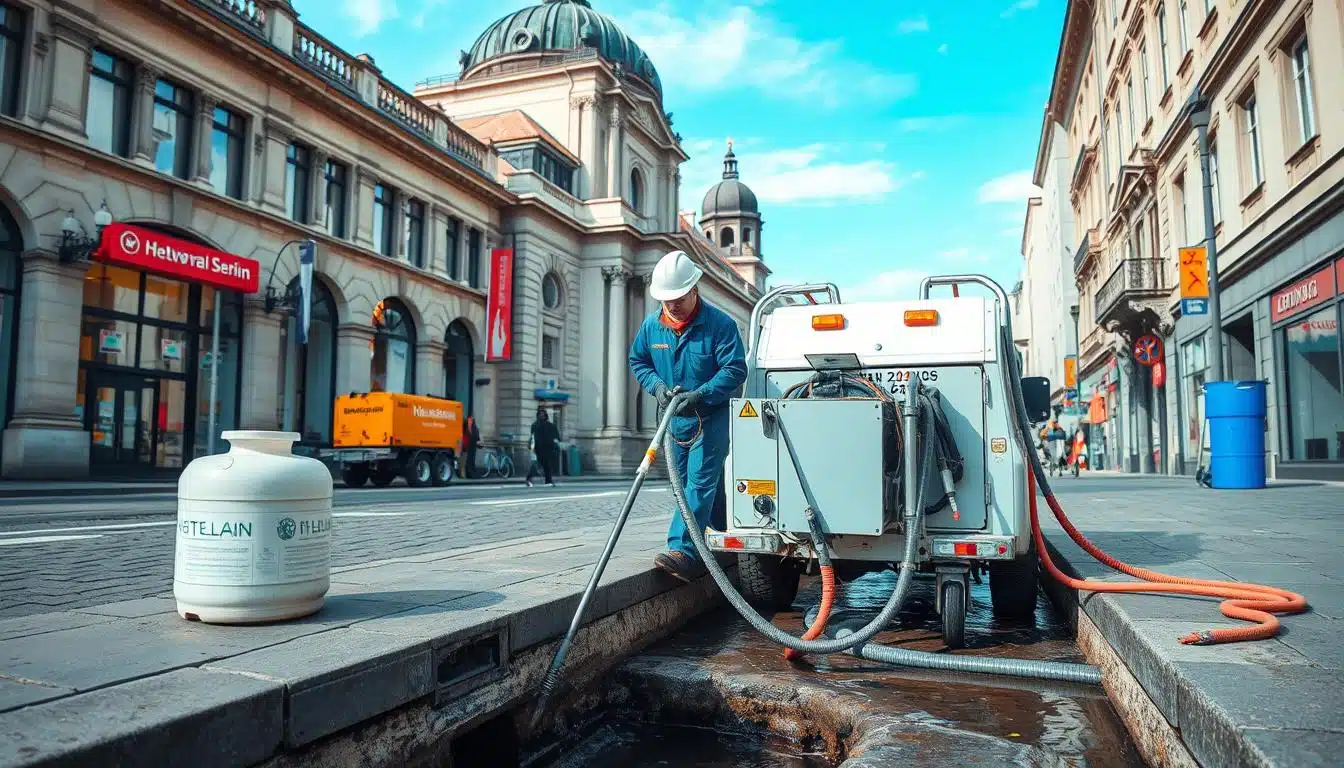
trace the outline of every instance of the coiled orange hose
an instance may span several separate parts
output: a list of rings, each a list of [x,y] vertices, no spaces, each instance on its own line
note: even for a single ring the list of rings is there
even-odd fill
[[[1056,580],[1073,589],[1107,593],[1161,593],[1223,598],[1220,608],[1223,615],[1238,620],[1255,622],[1257,626],[1204,630],[1193,632],[1180,638],[1182,644],[1205,645],[1274,638],[1282,625],[1274,614],[1294,614],[1304,612],[1308,606],[1304,596],[1283,589],[1251,583],[1177,577],[1126,564],[1106,553],[1086,538],[1068,519],[1053,494],[1046,495],[1047,502],[1056,519],[1075,543],[1099,562],[1113,569],[1142,580],[1143,583],[1120,583],[1070,577],[1058,569],[1050,558],[1039,523],[1035,476],[1029,469],[1027,479],[1032,532],[1041,562]]]
[[[833,566],[820,566],[820,572],[822,583],[821,601],[816,618],[801,639],[808,641],[815,640],[821,636],[825,628],[833,607],[836,588],[836,581]],[[804,654],[792,648],[786,648],[784,652],[784,660],[793,661],[803,658]]]

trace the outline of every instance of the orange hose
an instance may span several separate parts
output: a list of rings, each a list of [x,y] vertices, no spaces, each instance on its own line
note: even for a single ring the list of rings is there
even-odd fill
[[[822,582],[822,595],[818,613],[810,627],[801,639],[808,641],[814,640],[822,635],[833,607],[836,587],[836,581],[833,566],[821,566],[820,571]],[[791,648],[786,648],[784,652],[784,660],[789,661],[795,661],[804,657],[803,653]]]
[[[1060,571],[1050,558],[1039,523],[1035,475],[1029,469],[1027,476],[1032,533],[1042,563],[1056,580],[1074,589],[1094,592],[1127,593],[1149,592],[1223,598],[1220,607],[1222,614],[1230,618],[1257,623],[1252,627],[1224,628],[1193,632],[1180,638],[1180,643],[1204,645],[1274,638],[1282,625],[1273,613],[1296,614],[1307,610],[1306,598],[1296,593],[1260,584],[1177,577],[1126,564],[1109,555],[1087,539],[1068,519],[1053,494],[1047,495],[1046,500],[1054,516],[1075,543],[1105,566],[1142,580],[1146,583],[1118,583],[1087,579],[1075,579]]]

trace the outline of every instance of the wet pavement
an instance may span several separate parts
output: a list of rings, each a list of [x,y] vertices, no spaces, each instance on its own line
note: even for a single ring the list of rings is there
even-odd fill
[[[1101,687],[898,668],[840,654],[791,665],[782,660],[782,649],[757,635],[730,607],[704,617],[628,662],[617,676],[626,689],[623,703],[554,767],[624,765],[759,767],[836,765],[851,756],[850,765],[884,765],[898,758],[914,765],[997,765],[1139,766],[1143,763]],[[955,653],[1083,663],[1067,623],[1041,594],[1034,620],[1014,622],[992,618],[988,581],[972,587],[967,619],[967,648]],[[933,607],[933,581],[919,579],[898,621],[875,642],[910,649],[947,653]],[[838,606],[875,615],[894,588],[895,573],[869,574],[845,586]],[[818,601],[819,584],[806,582],[792,611],[775,614],[774,624],[796,635],[803,633],[803,611]],[[875,732],[881,731],[882,749],[871,749]],[[752,724],[775,732],[767,736]]]

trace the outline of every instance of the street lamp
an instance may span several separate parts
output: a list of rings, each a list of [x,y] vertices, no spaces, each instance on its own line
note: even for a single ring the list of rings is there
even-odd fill
[[[290,282],[283,291],[276,290],[272,284],[278,264],[285,249],[292,245],[306,245],[310,248],[315,247],[315,242],[309,239],[299,239],[286,242],[278,251],[264,292],[263,307],[265,313],[270,314],[278,310],[288,313],[297,313],[302,302],[302,293],[300,285],[295,282]]]
[[[1208,129],[1212,115],[1211,101],[1196,89],[1187,107],[1191,111],[1190,120],[1197,131],[1203,187],[1203,200],[1206,258],[1208,277],[1209,345],[1213,351],[1211,365],[1211,381],[1222,381],[1224,377],[1221,312],[1218,281],[1217,252],[1214,215],[1214,203],[1208,134]]]
[[[69,210],[61,225],[61,234],[57,249],[60,261],[68,263],[87,261],[100,242],[103,229],[112,223],[113,218],[104,201],[94,216],[96,231],[95,236],[90,237],[80,221],[74,215],[73,209]]]
[[[1080,353],[1080,334],[1079,321],[1080,309],[1079,305],[1075,304],[1070,308],[1069,312],[1075,327],[1075,348],[1074,352],[1077,357]]]

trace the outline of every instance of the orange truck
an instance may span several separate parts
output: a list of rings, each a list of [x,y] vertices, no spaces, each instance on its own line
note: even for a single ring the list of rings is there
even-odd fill
[[[462,403],[432,396],[383,392],[341,394],[334,403],[333,448],[322,451],[321,455],[339,465],[346,487],[358,488],[371,480],[375,487],[387,487],[400,475],[413,487],[446,486],[452,481],[462,449],[464,419]]]

